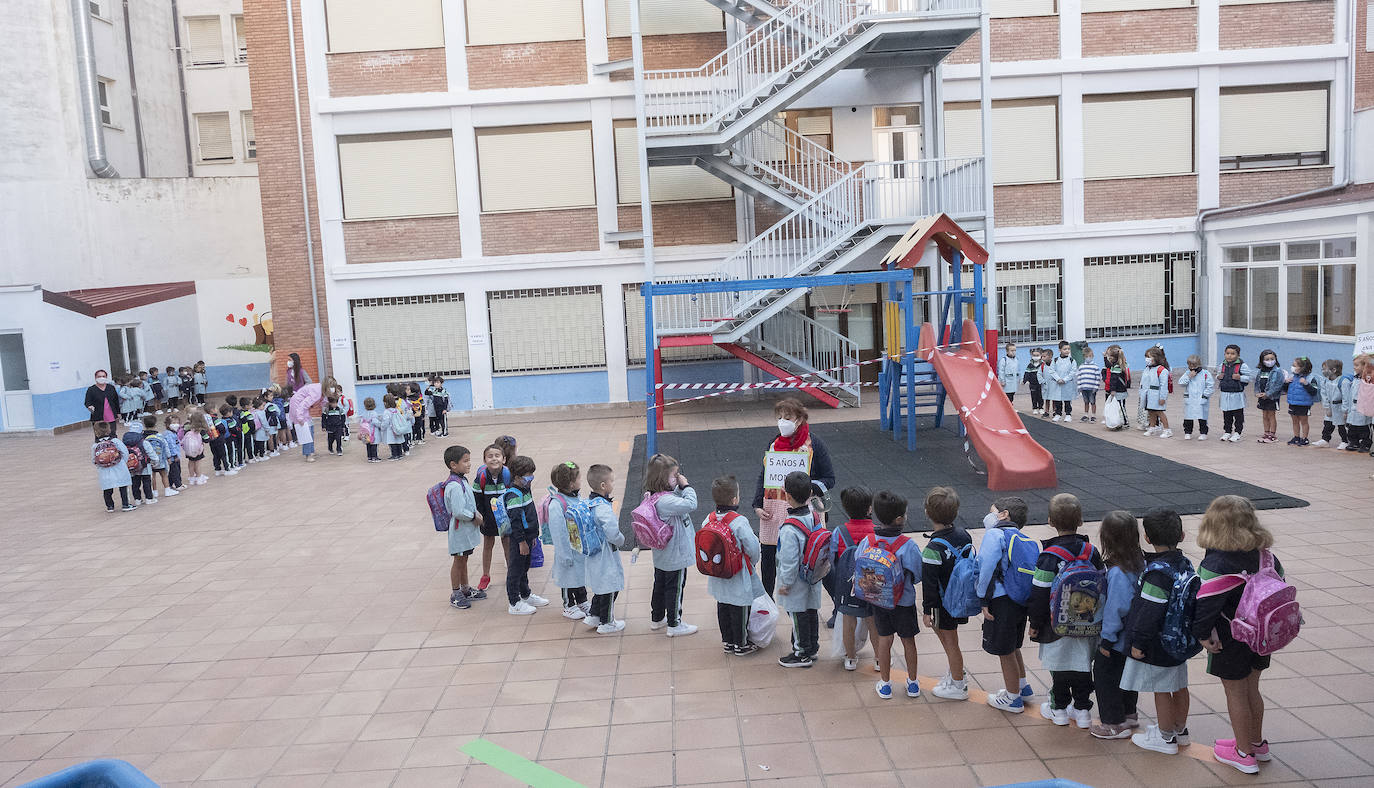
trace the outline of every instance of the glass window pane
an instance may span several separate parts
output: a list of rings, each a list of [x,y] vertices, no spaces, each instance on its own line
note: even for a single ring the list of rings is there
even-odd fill
[[[1356,242],[1354,237],[1331,239],[1324,242],[1324,257],[1329,258],[1354,258],[1356,255]]]
[[[109,371],[114,378],[128,373],[125,362],[125,356],[123,346],[123,330],[118,328],[107,329],[107,343],[109,354]]]
[[[1320,266],[1287,266],[1287,330],[1296,332],[1313,333],[1318,332],[1318,304],[1320,285]]]
[[[1052,284],[1040,284],[1035,286],[1034,296],[1036,312],[1035,329],[1037,339],[1053,339],[1060,335],[1058,320],[1058,306],[1056,302],[1057,286]]]
[[[6,333],[0,335],[0,377],[3,377],[4,391],[19,391],[28,390],[29,385],[22,333]]]
[[[1354,264],[1322,266],[1322,333],[1352,336],[1355,334],[1354,316],[1356,273]]]
[[[1226,250],[1226,262],[1249,262],[1249,247],[1231,247]]]
[[[1317,241],[1309,242],[1291,242],[1287,244],[1289,260],[1309,260],[1321,258],[1321,242]]]
[[[873,350],[877,348],[874,327],[874,316],[875,304],[865,303],[863,304],[851,304],[848,316],[848,336],[856,345],[859,350]]]
[[[1003,333],[1018,336],[1025,336],[1031,329],[1030,311],[1031,289],[1027,286],[1002,288],[1005,295],[1005,312],[1003,318]]]
[[[814,316],[814,320],[826,328],[840,334],[840,314],[832,312],[816,312]]]
[[[138,344],[136,333],[136,328],[131,326],[124,329],[125,343],[129,368],[128,372],[135,372],[141,369]]]
[[[1278,244],[1267,244],[1269,245],[1255,246],[1251,248],[1251,262],[1269,262],[1278,261],[1280,257]]]
[[[1223,313],[1224,327],[1243,329],[1247,327],[1246,317],[1247,295],[1247,268],[1224,268],[1223,273]]]
[[[1277,331],[1279,327],[1279,268],[1250,268],[1250,316],[1249,329]]]

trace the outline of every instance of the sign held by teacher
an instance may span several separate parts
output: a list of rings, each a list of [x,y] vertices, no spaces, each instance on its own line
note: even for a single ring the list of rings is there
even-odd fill
[[[789,452],[781,451],[767,451],[764,457],[764,489],[782,489],[784,480],[788,474],[795,471],[808,472],[809,453],[802,451]]]

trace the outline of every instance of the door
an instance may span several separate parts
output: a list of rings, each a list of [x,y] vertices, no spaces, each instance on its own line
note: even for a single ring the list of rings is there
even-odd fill
[[[911,164],[922,157],[923,138],[918,107],[914,106],[876,107],[874,113],[875,143],[874,148],[877,180],[873,192],[875,203],[865,216],[887,220],[912,219],[924,215],[921,205],[920,194],[921,174],[918,166]]]
[[[116,378],[129,374],[136,374],[141,369],[137,336],[137,326],[107,326],[107,343],[109,351],[110,365],[109,371]]]
[[[31,429],[35,426],[33,408],[22,332],[0,333],[0,376],[3,387],[3,412],[0,416],[5,430]]]

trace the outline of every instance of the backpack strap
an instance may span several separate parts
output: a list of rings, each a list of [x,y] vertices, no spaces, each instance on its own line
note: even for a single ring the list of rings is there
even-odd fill
[[[959,558],[967,557],[972,551],[972,544],[965,545],[962,549],[957,549],[948,541],[943,538],[937,537],[930,540],[931,544],[940,544],[945,547],[952,557]]]
[[[1093,545],[1085,539],[1084,545],[1077,558],[1077,560],[1091,563],[1093,551]]]
[[[812,529],[808,529],[798,518],[789,518],[781,525],[792,525],[802,532],[805,538],[809,539],[812,533]]]
[[[1044,551],[1049,553],[1055,556],[1065,563],[1075,561],[1076,556],[1063,547],[1056,546],[1046,547]]]

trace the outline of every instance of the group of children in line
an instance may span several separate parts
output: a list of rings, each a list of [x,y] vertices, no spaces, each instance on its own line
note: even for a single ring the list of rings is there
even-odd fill
[[[389,448],[389,461],[400,460],[408,456],[413,445],[425,445],[426,427],[432,437],[448,437],[447,415],[450,408],[450,398],[441,375],[433,374],[427,377],[425,388],[416,382],[388,384],[379,409],[375,397],[366,397],[358,417],[359,429],[366,448],[368,462],[380,462],[379,449],[383,444]],[[343,416],[335,427],[340,437],[337,454],[342,455],[342,440],[347,438],[347,417],[352,415],[351,408]],[[335,433],[330,431],[331,453],[335,444]],[[329,399],[328,408],[339,409],[337,403]]]
[[[1325,447],[1333,444],[1339,450],[1374,453],[1371,443],[1371,416],[1359,409],[1359,382],[1374,383],[1374,364],[1367,353],[1353,358],[1351,374],[1339,358],[1322,361],[1318,375],[1309,357],[1295,357],[1287,370],[1280,369],[1278,356],[1271,348],[1260,351],[1255,368],[1241,361],[1241,347],[1232,343],[1224,349],[1224,360],[1214,368],[1206,368],[1197,354],[1188,356],[1185,370],[1174,376],[1163,348],[1158,345],[1145,350],[1146,367],[1139,382],[1138,424],[1147,436],[1174,437],[1166,411],[1168,397],[1180,388],[1184,402],[1183,439],[1192,441],[1196,425],[1198,441],[1208,440],[1211,400],[1215,395],[1223,417],[1221,441],[1240,442],[1245,427],[1246,387],[1253,385],[1263,431],[1257,443],[1277,442],[1277,414],[1281,400],[1286,396],[1292,431],[1288,445]],[[1109,408],[1121,407],[1117,422],[1104,418],[1115,429],[1126,424],[1124,403],[1132,383],[1132,371],[1120,345],[1109,345],[1099,365],[1091,347],[1084,347],[1082,363],[1073,360],[1071,343],[1061,340],[1056,357],[1048,348],[1032,348],[1030,364],[1022,372],[1015,343],[1006,343],[1004,356],[999,360],[997,376],[1005,395],[1013,402],[1023,380],[1028,386],[1033,414],[1058,422],[1071,422],[1075,392],[1085,408],[1079,422],[1098,422],[1097,395],[1105,390]],[[1324,413],[1321,437],[1311,442],[1309,420],[1314,405],[1321,403]]]
[[[165,410],[177,410],[183,405],[204,404],[208,386],[205,361],[197,361],[194,365],[177,368],[169,366],[160,371],[155,367],[145,371],[118,376],[114,380],[119,401],[120,417],[127,427],[133,427],[145,415],[163,415]]]

